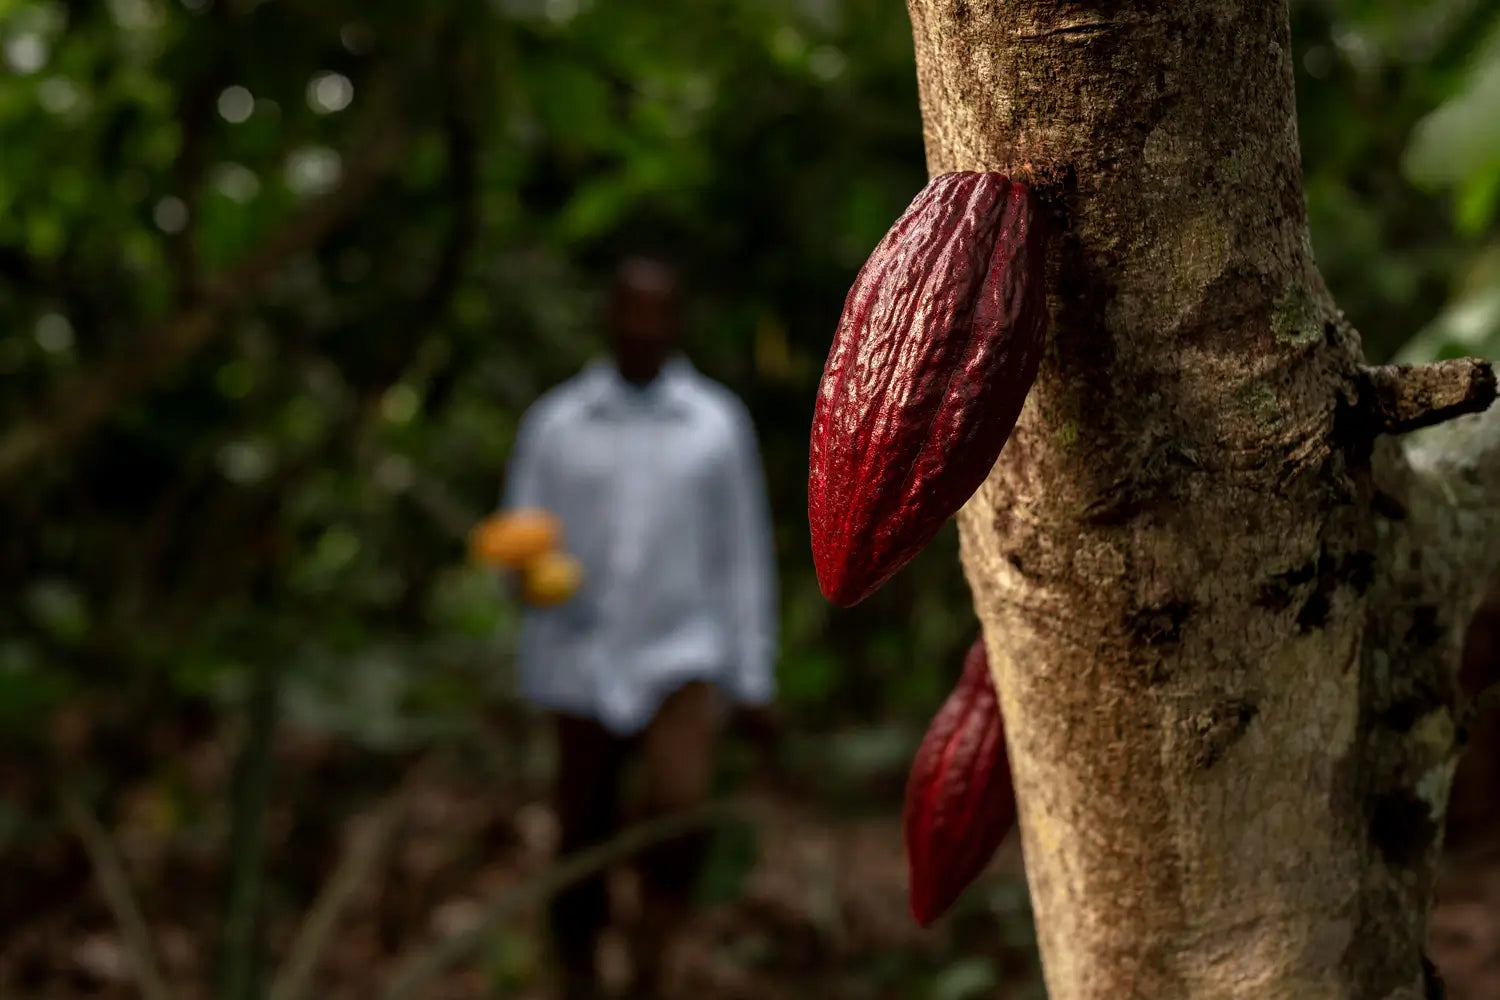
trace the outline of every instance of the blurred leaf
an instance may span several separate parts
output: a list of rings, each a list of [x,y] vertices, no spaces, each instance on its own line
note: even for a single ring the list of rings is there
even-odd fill
[[[61,704],[75,689],[68,679],[54,672],[46,673],[20,665],[27,662],[15,643],[7,643],[0,654],[0,731],[11,737],[37,735],[51,710]]]
[[[1500,357],[1500,284],[1490,289],[1476,293],[1456,302],[1428,326],[1414,335],[1398,356],[1400,362],[1419,363],[1445,356],[1477,356],[1493,358]]]
[[[562,239],[569,243],[581,242],[596,238],[616,224],[630,210],[635,192],[633,180],[625,174],[601,179],[585,186],[570,199],[558,220],[558,230]]]
[[[551,135],[566,145],[591,150],[607,150],[616,131],[616,117],[607,87],[598,74],[578,63],[558,59],[541,62],[530,69],[530,84],[536,111]]]
[[[1460,184],[1455,209],[1456,226],[1459,232],[1467,236],[1476,236],[1482,233],[1496,216],[1497,208],[1500,208],[1500,163],[1494,169],[1472,175]]]
[[[490,995],[497,997],[509,996],[528,985],[535,979],[540,958],[536,937],[520,928],[504,927],[491,937],[486,953]]]
[[[759,859],[759,843],[757,831],[751,824],[732,824],[714,834],[709,853],[697,890],[697,899],[700,905],[709,907],[723,904],[741,897],[743,883],[755,867]]]
[[[784,657],[782,665],[778,672],[778,685],[781,698],[790,706],[818,704],[833,696],[841,681],[838,662],[832,657],[823,652],[804,652],[798,655]]]
[[[88,611],[82,595],[71,583],[55,579],[44,579],[34,582],[26,594],[26,605],[33,619],[59,641],[71,644],[79,642],[87,634],[90,623]]]
[[[991,960],[983,958],[970,958],[951,965],[942,971],[934,980],[929,996],[933,1000],[962,1000],[992,993],[999,983],[998,971]]]
[[[443,631],[480,638],[492,636],[505,623],[514,621],[517,611],[502,598],[502,591],[495,573],[482,567],[464,564],[448,568],[433,583],[429,605],[429,619],[435,627]]]
[[[827,764],[835,775],[841,775],[852,781],[866,780],[876,775],[904,772],[921,738],[921,733],[903,724],[869,725],[840,733],[830,738],[826,752]]]
[[[1430,185],[1455,185],[1478,174],[1500,169],[1500,116],[1494,112],[1500,105],[1500,21],[1497,29],[1475,60],[1469,78],[1464,87],[1415,124],[1406,157],[1406,170],[1417,182]]]

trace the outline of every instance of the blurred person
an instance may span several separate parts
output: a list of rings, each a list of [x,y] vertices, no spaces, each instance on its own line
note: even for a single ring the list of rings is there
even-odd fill
[[[764,751],[774,730],[776,603],[771,527],[756,438],[748,411],[728,389],[702,375],[678,352],[682,299],[675,271],[659,261],[630,257],[618,268],[607,311],[612,354],[545,394],[522,417],[501,509],[542,508],[561,518],[565,548],[583,563],[582,588],[560,607],[526,609],[518,649],[521,693],[553,716],[558,754],[554,798],[563,856],[609,839],[621,829],[622,778],[630,758],[643,764],[648,813],[661,815],[699,803],[710,791],[717,745],[731,710]],[[711,836],[704,832],[667,842],[637,858],[643,907],[631,941],[637,996],[659,994],[668,952],[685,921]],[[566,1000],[602,995],[595,960],[600,935],[610,922],[606,881],[601,875],[560,894],[550,908],[551,934],[563,969]]]

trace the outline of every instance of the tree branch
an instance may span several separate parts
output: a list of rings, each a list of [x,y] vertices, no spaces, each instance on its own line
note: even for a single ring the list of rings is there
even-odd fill
[[[106,902],[113,914],[121,933],[125,950],[130,959],[143,1000],[171,1000],[171,996],[154,955],[147,927],[116,850],[107,833],[89,811],[75,789],[64,782],[59,795],[65,818],[85,849]]]
[[[1496,378],[1491,362],[1481,359],[1463,358],[1418,365],[1397,364],[1362,368],[1364,408],[1382,433],[1401,434],[1442,423],[1462,415],[1483,412],[1496,399]]]
[[[306,994],[311,977],[330,940],[334,928],[355,894],[364,884],[389,843],[407,803],[410,787],[400,789],[378,808],[370,819],[370,823],[344,855],[310,909],[297,934],[285,963],[278,972],[269,994],[271,1000],[298,1000]]]

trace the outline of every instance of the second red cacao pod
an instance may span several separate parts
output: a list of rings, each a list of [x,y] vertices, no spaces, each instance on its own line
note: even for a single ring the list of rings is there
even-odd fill
[[[816,569],[825,597],[845,607],[860,602],[915,556],[984,481],[1014,426],[1039,367],[1046,329],[1043,217],[1029,188],[998,173],[956,172],[933,178],[873,251],[851,288],[825,367],[815,407],[810,450],[809,515]]]
[[[911,912],[917,923],[925,928],[942,916],[984,869],[1017,820],[1017,808],[1007,758],[1003,724],[982,637],[969,649],[958,684],[932,721],[916,756],[907,786],[904,819]]]

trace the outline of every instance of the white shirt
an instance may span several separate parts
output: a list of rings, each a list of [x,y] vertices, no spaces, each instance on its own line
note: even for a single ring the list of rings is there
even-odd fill
[[[541,397],[522,418],[501,507],[542,507],[556,514],[563,523],[563,547],[583,563],[584,584],[569,602],[551,609],[526,609],[517,652],[523,696],[542,707],[596,718],[617,734],[643,729],[667,695],[688,680],[711,680],[740,703],[764,704],[775,696],[776,601],[773,542],[758,449],[748,411],[731,392],[676,357],[644,388],[626,382],[612,363],[598,362]]]

